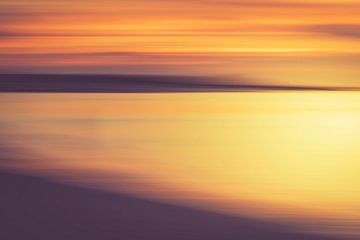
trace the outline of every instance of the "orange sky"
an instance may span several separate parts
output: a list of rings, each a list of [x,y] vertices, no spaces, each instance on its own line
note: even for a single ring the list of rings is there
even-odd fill
[[[94,0],[90,1],[79,0],[61,2],[48,0],[14,1],[0,1],[0,72],[26,72],[140,74],[222,75],[242,79],[252,83],[293,85],[360,86],[358,65],[360,61],[360,0],[300,0],[292,1],[278,0],[258,1],[242,0],[189,0],[177,1],[173,0],[105,1]]]

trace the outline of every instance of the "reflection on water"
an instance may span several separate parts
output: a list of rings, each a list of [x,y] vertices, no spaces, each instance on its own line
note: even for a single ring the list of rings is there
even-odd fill
[[[120,189],[147,196],[230,212],[269,218],[284,218],[311,230],[349,234],[359,234],[360,212],[360,94],[353,92],[254,92],[250,93],[145,94],[1,94],[1,146],[3,154],[0,164],[4,167],[12,167],[39,174],[53,175],[62,179],[115,190]]]

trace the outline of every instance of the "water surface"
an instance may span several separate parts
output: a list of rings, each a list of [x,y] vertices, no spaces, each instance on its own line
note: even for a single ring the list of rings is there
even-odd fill
[[[230,213],[291,222],[297,226],[310,231],[353,235],[359,234],[360,218],[360,94],[356,92],[288,92],[201,93],[141,94],[40,94],[18,93],[0,94],[1,104],[1,142],[4,157],[0,163],[3,168],[13,168],[30,173],[55,177],[60,180],[118,191],[125,191],[147,197]]]

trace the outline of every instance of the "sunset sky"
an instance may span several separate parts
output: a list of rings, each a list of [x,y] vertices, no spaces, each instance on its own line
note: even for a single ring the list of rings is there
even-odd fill
[[[223,76],[230,81],[251,84],[359,87],[360,39],[360,0],[255,0],[185,0],[181,1],[167,0],[125,0],[121,1],[109,0],[84,0],[62,1],[41,0],[31,1],[19,0],[7,1],[1,0],[0,5],[0,73],[77,73],[118,74]]]
[[[0,239],[17,240],[11,234],[22,234],[30,239],[103,239],[159,240],[207,239],[326,240],[347,238],[360,239],[360,66],[360,0],[70,0],[0,0],[0,181],[0,189],[6,189],[4,198],[0,197],[0,226],[6,226],[0,232]],[[223,231],[211,226],[218,225],[208,213],[200,220],[193,220],[199,210],[213,212],[224,225]],[[241,224],[248,221],[256,228],[228,224],[225,216],[233,216]],[[281,235],[274,227],[264,228],[263,222],[281,224]],[[300,232],[311,238],[295,237]],[[44,230],[55,237],[43,237]],[[110,198],[104,193],[121,194]],[[165,203],[183,208],[169,208]],[[70,234],[88,236],[71,238]],[[253,225],[253,218],[261,221]]]

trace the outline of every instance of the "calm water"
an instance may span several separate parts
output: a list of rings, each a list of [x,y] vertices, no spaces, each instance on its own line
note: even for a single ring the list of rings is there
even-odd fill
[[[4,158],[0,163],[3,168],[15,168],[23,171],[55,177],[59,179],[119,191],[126,191],[148,197],[197,206],[235,214],[249,215],[264,218],[286,219],[299,227],[318,232],[334,232],[344,234],[359,234],[360,220],[360,92],[252,92],[248,93],[115,94],[0,94],[0,129],[1,137],[0,142]]]

